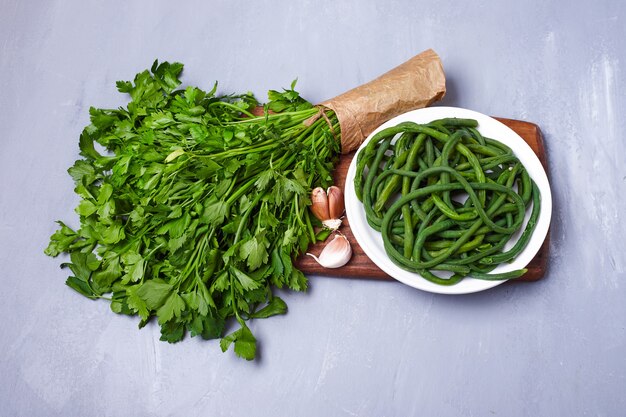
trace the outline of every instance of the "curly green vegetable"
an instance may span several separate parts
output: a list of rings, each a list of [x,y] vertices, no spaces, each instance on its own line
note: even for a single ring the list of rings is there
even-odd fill
[[[478,123],[472,119],[445,118],[422,124],[404,122],[378,132],[357,156],[357,174],[354,180],[356,195],[363,204],[368,224],[381,233],[385,250],[392,261],[402,268],[419,274],[427,280],[440,285],[455,285],[467,276],[484,280],[502,280],[520,278],[527,269],[495,274],[490,272],[503,262],[510,262],[527,246],[539,216],[541,200],[539,190],[511,149],[496,140],[483,137],[477,129]],[[527,209],[532,205],[530,218],[517,242],[506,252],[503,248],[522,227]],[[453,274],[447,278],[436,275],[433,271],[447,271]]]

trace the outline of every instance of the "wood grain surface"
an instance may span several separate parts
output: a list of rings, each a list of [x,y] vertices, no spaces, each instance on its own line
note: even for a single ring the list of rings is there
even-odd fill
[[[312,257],[303,254],[296,261],[296,266],[306,274],[338,277],[392,280],[392,278],[380,269],[370,260],[356,241],[352,233],[347,217],[345,217],[340,230],[349,240],[352,246],[353,254],[351,259],[345,266],[335,269],[322,268]],[[500,121],[512,129],[526,141],[537,155],[547,172],[547,161],[543,139],[540,129],[536,124],[517,120],[495,117]],[[549,232],[544,243],[535,257],[527,267],[528,271],[522,278],[508,282],[535,281],[544,276],[547,266],[549,243]],[[345,190],[346,174],[354,153],[342,155],[335,170],[335,184]],[[319,242],[310,246],[308,252],[319,255],[326,242]]]

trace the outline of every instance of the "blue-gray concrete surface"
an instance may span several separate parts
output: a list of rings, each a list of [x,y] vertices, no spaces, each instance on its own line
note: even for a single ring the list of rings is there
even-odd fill
[[[0,416],[626,416],[626,257],[624,252],[626,176],[626,3],[619,1],[398,1],[125,1],[61,0],[37,1],[0,0]],[[545,134],[554,204],[548,275],[537,283],[502,285],[486,292],[463,296],[432,295],[397,283],[312,277],[309,293],[283,293],[290,313],[250,325],[260,341],[260,360],[250,364],[220,350],[217,342],[191,339],[172,345],[161,342],[155,324],[137,331],[137,320],[113,314],[106,303],[87,300],[63,285],[67,274],[42,253],[57,218],[75,222],[73,184],[65,171],[78,156],[78,134],[88,121],[88,108],[124,105],[127,100],[115,90],[115,80],[128,79],[157,59],[185,62],[184,83],[209,87],[218,79],[220,92],[251,91],[263,98],[267,89],[286,87],[297,77],[299,90],[311,101],[321,101],[367,81],[429,47],[442,57],[448,80],[448,95],[441,104],[470,108],[484,113],[536,122]]]

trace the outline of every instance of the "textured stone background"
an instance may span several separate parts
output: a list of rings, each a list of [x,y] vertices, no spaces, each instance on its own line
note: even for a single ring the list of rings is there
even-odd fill
[[[626,257],[623,247],[626,209],[625,72],[626,7],[620,1],[419,1],[194,1],[176,2],[65,0],[34,1],[0,0],[0,395],[0,416],[543,416],[623,416],[626,411]],[[108,107],[126,104],[113,83],[148,67],[155,58],[185,62],[184,82],[209,88],[218,79],[221,92],[252,91],[263,99],[266,89],[286,87],[297,77],[299,91],[311,101],[321,101],[369,80],[431,46],[441,55],[447,73],[449,93],[441,104],[470,108],[487,114],[536,122],[545,133],[554,201],[550,269],[543,281],[527,284],[506,284],[479,294],[460,296],[432,295],[396,283],[312,277],[308,294],[282,294],[291,309],[287,315],[251,324],[260,342],[260,360],[251,364],[219,351],[218,343],[192,339],[173,345],[160,342],[157,325],[137,331],[137,320],[112,314],[107,303],[86,300],[63,285],[67,273],[42,253],[57,218],[72,221],[76,199],[67,169],[78,156],[78,134],[88,121],[88,106]]]

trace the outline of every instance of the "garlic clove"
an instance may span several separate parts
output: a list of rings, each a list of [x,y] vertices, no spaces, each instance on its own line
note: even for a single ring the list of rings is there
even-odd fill
[[[322,221],[322,223],[326,229],[327,228],[333,231],[338,229],[341,225],[342,224],[342,220],[337,218],[333,218]]]
[[[323,223],[324,227],[332,230],[336,230],[341,226],[342,222],[340,218],[342,216],[345,209],[345,205],[343,193],[339,187],[331,186],[326,192],[319,186],[312,191],[311,198],[312,203],[311,208],[312,213]]]
[[[335,186],[330,186],[327,192],[329,212],[329,219],[339,219],[343,215],[345,208],[344,196],[342,191],[339,187]]]
[[[350,243],[346,237],[343,234],[337,233],[334,237],[324,248],[318,257],[309,253],[306,254],[312,257],[322,266],[326,268],[338,268],[348,263],[352,255],[352,251]]]
[[[324,221],[330,219],[328,197],[326,192],[322,187],[317,187],[312,191],[311,198],[312,203],[311,208],[312,213],[320,220]]]

